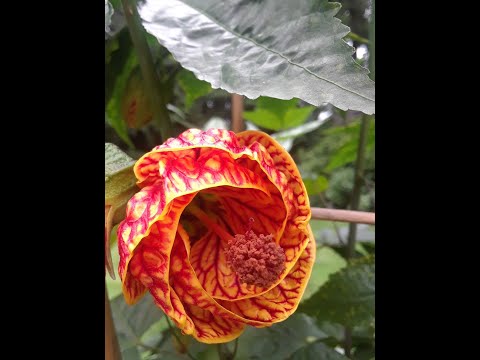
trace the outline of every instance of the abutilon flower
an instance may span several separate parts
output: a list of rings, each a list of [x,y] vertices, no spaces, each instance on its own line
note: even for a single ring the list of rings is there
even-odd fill
[[[233,340],[241,334],[246,326],[265,327],[284,320],[296,310],[310,276],[315,256],[315,242],[308,222],[311,215],[308,197],[297,167],[291,157],[273,138],[260,131],[245,131],[237,134],[221,129],[200,130],[190,129],[158,146],[138,160],[134,167],[140,190],[128,201],[125,220],[118,227],[118,243],[120,255],[119,273],[122,281],[124,296],[128,304],[134,304],[148,289],[156,303],[185,334],[191,334],[199,341],[206,343],[220,343]]]

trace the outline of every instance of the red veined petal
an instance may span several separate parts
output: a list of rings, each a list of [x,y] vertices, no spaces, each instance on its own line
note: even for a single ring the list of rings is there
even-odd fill
[[[161,192],[153,186],[148,186],[134,196],[127,205],[127,217],[118,227],[118,244],[120,253],[119,272],[122,280],[125,299],[130,304],[136,302],[145,291],[145,287],[151,287],[152,277],[156,280],[156,286],[162,287],[168,302],[168,272],[170,257],[170,253],[175,237],[180,216],[184,209],[194,197],[195,193],[183,196],[172,201],[159,214],[162,201]],[[165,312],[170,310],[167,303],[166,308]],[[145,273],[147,269],[149,273]]]

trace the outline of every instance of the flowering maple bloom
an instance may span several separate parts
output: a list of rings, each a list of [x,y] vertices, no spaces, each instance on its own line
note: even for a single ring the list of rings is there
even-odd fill
[[[125,220],[118,227],[118,241],[120,256],[119,270],[126,302],[133,305],[148,289],[156,303],[185,334],[191,334],[199,341],[206,343],[220,343],[232,340],[239,336],[247,325],[265,327],[284,320],[296,310],[310,276],[315,256],[315,242],[308,222],[311,215],[308,197],[296,165],[288,153],[271,137],[260,131],[245,131],[238,134],[220,129],[201,130],[190,129],[158,146],[138,160],[133,168],[141,190],[128,201]]]

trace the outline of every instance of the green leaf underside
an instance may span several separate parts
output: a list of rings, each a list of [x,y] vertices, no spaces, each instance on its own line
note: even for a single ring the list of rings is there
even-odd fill
[[[336,322],[348,326],[371,323],[374,319],[375,303],[375,269],[374,258],[368,258],[363,262],[357,262],[349,266],[330,276],[330,279],[314,294],[307,300],[300,305],[299,310],[313,316],[316,316],[318,320]]]
[[[115,145],[111,143],[105,143],[105,197],[106,203],[111,203],[116,198],[136,186],[136,179],[132,169],[135,161],[131,158]]]
[[[241,94],[253,99],[263,95],[286,100],[296,97],[316,106],[328,102],[343,110],[353,109],[369,114],[375,113],[375,95],[374,82],[367,77],[368,70],[356,63],[351,56],[354,49],[343,40],[350,30],[334,17],[341,5],[323,0],[314,2],[307,0],[270,0],[246,2],[237,0],[220,1],[214,0],[173,0],[166,2],[147,0],[139,9],[145,29],[158,38],[159,42],[167,48],[184,67],[194,72],[199,79],[207,81],[215,88],[221,88],[233,93]]]

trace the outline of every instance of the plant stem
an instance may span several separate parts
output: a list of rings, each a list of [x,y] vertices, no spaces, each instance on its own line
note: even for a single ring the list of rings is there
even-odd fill
[[[239,340],[238,336],[235,340],[234,350],[233,351],[232,355],[232,359],[234,359],[236,355],[238,347],[238,338]]]
[[[357,151],[357,157],[355,167],[354,183],[352,193],[350,208],[353,211],[357,210],[359,206],[361,191],[364,168],[367,137],[369,123],[369,119],[365,114],[362,118],[361,123],[359,139],[359,143]],[[354,255],[355,251],[356,233],[357,227],[355,222],[351,222],[349,225],[349,231],[347,249],[347,259],[351,259]]]
[[[353,210],[357,210],[359,206],[364,168],[366,147],[369,119],[365,114],[362,118],[361,122],[359,143],[357,151],[357,157],[355,165],[355,169],[354,182],[350,207]],[[346,257],[347,261],[353,257],[355,253],[355,249],[357,226],[355,222],[350,222],[348,235]],[[351,359],[352,335],[352,329],[349,327],[345,327],[345,355]]]
[[[223,344],[221,343],[217,344],[217,352],[220,360],[234,360],[235,357],[237,352],[238,344],[238,336],[235,340],[233,352],[230,352],[227,346],[227,344]]]
[[[175,330],[169,320],[167,315],[165,315],[165,318],[169,327],[171,333],[175,338],[179,344],[183,344],[183,343],[176,333]],[[186,349],[186,353],[189,358],[193,360],[198,360],[193,356],[191,355],[187,348]]]
[[[358,223],[374,225],[375,223],[375,213],[369,212],[356,211],[346,210],[332,209],[312,207],[311,210],[312,214],[311,218],[318,220],[324,220],[341,222]]]
[[[351,206],[351,210],[357,210],[359,205],[361,187],[363,183],[363,175],[365,159],[365,154],[368,130],[369,123],[369,119],[365,114],[361,121],[360,136],[355,167],[354,185],[352,193]],[[369,62],[369,66],[372,80],[375,80],[375,0],[372,0],[372,11],[369,26],[370,49]],[[357,228],[355,223],[349,223],[349,232],[347,250],[346,256],[348,260],[352,258],[355,252],[356,232]],[[352,329],[349,327],[345,327],[345,355],[351,359],[352,337]]]
[[[231,99],[232,107],[232,125],[231,127],[233,132],[237,133],[243,131],[244,129],[243,112],[244,106],[243,99],[243,95],[233,94],[232,95]]]
[[[153,115],[153,121],[159,128],[163,141],[173,136],[172,128],[168,110],[166,107],[166,102],[162,93],[161,84],[160,80],[155,68],[150,49],[145,36],[145,31],[141,23],[138,13],[135,0],[122,0],[122,4],[124,11],[126,20],[134,47],[136,52],[145,86],[151,103]]]
[[[346,36],[352,40],[359,42],[357,43],[369,44],[369,40],[359,35],[352,32],[351,32]]]
[[[105,285],[105,360],[120,360],[122,359],[118,341],[113,321],[111,310],[106,284]]]

